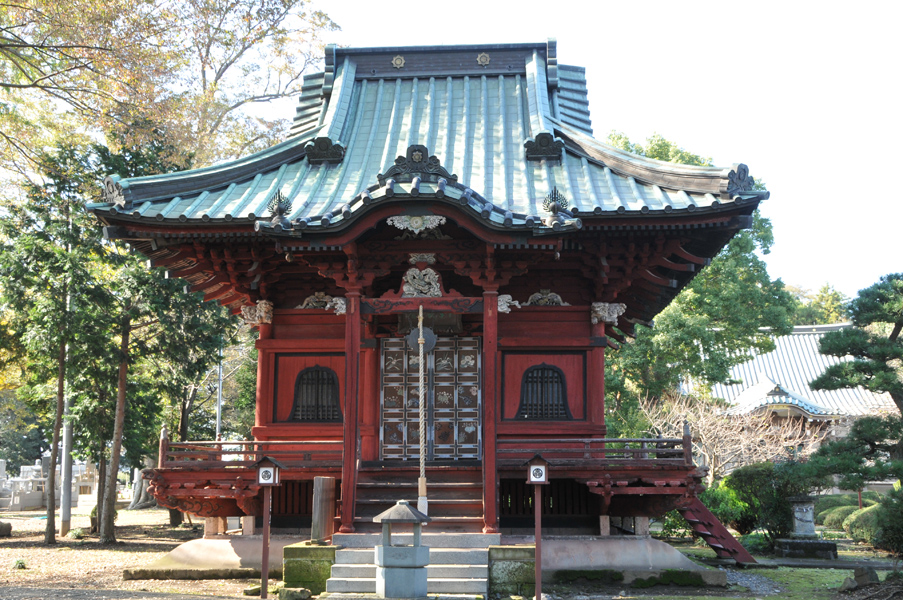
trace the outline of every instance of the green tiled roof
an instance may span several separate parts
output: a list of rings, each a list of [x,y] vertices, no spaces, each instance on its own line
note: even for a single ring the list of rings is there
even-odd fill
[[[295,230],[329,232],[354,220],[371,203],[392,196],[435,194],[441,185],[437,178],[424,178],[419,187],[409,178],[399,178],[390,190],[376,178],[390,169],[398,156],[405,156],[411,146],[424,146],[457,181],[442,179],[443,197],[465,207],[494,227],[542,232],[580,228],[587,216],[627,216],[720,211],[767,197],[767,192],[750,191],[744,165],[729,168],[693,167],[663,163],[622,152],[592,138],[583,68],[557,65],[554,42],[543,44],[403,48],[327,49],[326,72],[306,77],[289,139],[263,152],[224,164],[181,173],[106,182],[107,202],[89,207],[100,216],[117,215],[117,220],[207,224],[243,222],[269,228],[268,202],[278,191],[293,202],[288,225],[277,232],[289,236]],[[544,198],[555,188],[569,198],[571,210],[552,218],[541,207]],[[553,151],[546,159],[527,157],[526,146]],[[329,152],[317,156],[314,140]]]

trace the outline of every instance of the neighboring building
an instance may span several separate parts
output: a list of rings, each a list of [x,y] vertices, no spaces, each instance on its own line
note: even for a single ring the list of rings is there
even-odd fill
[[[824,372],[829,365],[841,363],[843,359],[822,354],[818,350],[820,339],[828,332],[851,326],[847,324],[796,326],[790,335],[774,337],[775,351],[756,355],[752,359],[731,369],[730,380],[739,382],[731,385],[714,385],[711,396],[727,400],[732,406],[728,414],[745,414],[758,410],[767,410],[779,418],[804,418],[816,425],[830,423],[833,436],[842,435],[849,420],[862,416],[899,412],[888,393],[875,393],[861,387],[832,390],[811,390],[809,383]]]
[[[268,150],[233,162],[188,172],[105,182],[105,203],[91,206],[109,237],[125,241],[198,291],[241,314],[260,331],[255,441],[230,454],[219,443],[161,444],[161,465],[151,473],[151,491],[162,504],[208,517],[261,514],[260,492],[251,464],[264,453],[286,465],[274,497],[274,523],[301,523],[310,518],[311,480],[323,474],[339,479],[341,532],[362,531],[401,494],[415,496],[420,454],[418,351],[406,342],[421,306],[438,341],[426,358],[426,449],[432,531],[498,531],[531,523],[532,511],[523,463],[539,452],[552,463],[544,523],[594,533],[607,530],[607,517],[650,517],[693,502],[702,477],[689,454],[689,439],[637,441],[631,450],[605,444],[603,353],[638,322],[649,322],[740,229],[750,226],[753,211],[769,192],[755,191],[745,165],[722,168],[676,165],[624,153],[592,138],[583,68],[559,65],[554,41],[538,44],[354,49],[327,47],[325,72],[307,77],[290,138]]]

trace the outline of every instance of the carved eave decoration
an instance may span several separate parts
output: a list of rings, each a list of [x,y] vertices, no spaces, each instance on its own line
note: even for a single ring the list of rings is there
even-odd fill
[[[442,216],[428,215],[421,216],[417,215],[403,215],[390,217],[386,221],[388,225],[394,226],[403,231],[407,230],[412,232],[415,236],[421,234],[422,232],[432,230],[446,223],[446,217]]]
[[[324,292],[316,292],[309,296],[299,305],[294,309],[312,309],[333,310],[336,315],[342,315],[346,314],[346,299],[342,297],[334,297],[329,295]]]
[[[531,295],[523,305],[524,306],[570,306],[570,303],[564,302],[559,294],[553,292],[549,289],[541,289],[540,291]]]
[[[273,317],[273,310],[274,306],[272,302],[265,300],[259,300],[256,305],[241,307],[241,316],[245,323],[250,326],[257,326],[263,324],[271,324]]]
[[[591,320],[592,324],[604,323],[617,326],[618,322],[618,318],[626,312],[626,305],[623,303],[612,303],[598,302],[591,305]]]
[[[520,302],[513,300],[512,296],[508,294],[503,294],[498,296],[498,300],[497,305],[499,313],[511,313],[511,307],[513,306],[518,308],[522,307],[521,306]]]

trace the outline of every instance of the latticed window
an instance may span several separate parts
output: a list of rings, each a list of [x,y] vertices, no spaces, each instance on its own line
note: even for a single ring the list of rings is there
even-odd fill
[[[317,366],[305,369],[297,377],[295,386],[294,401],[291,419],[294,421],[319,422],[341,421],[341,415],[339,405],[339,400],[337,376],[332,369]]]
[[[537,366],[529,367],[522,377],[520,405],[516,417],[522,419],[543,420],[568,419],[572,418],[568,407],[566,385],[564,374],[559,368],[544,363]]]

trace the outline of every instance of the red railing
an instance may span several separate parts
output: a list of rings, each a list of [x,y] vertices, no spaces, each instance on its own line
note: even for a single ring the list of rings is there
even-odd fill
[[[159,468],[223,468],[246,469],[251,467],[259,460],[265,456],[274,460],[287,468],[317,466],[341,466],[343,441],[304,440],[300,441],[205,441],[172,443],[161,437]]]
[[[536,438],[526,439],[498,439],[497,450],[499,460],[509,465],[513,462],[525,462],[536,454],[540,454],[551,463],[591,464],[596,467],[603,464],[622,465],[626,464],[641,465],[645,464],[656,465],[669,464],[692,465],[692,446],[688,435],[681,438],[597,438],[579,439],[575,438],[549,439]]]

